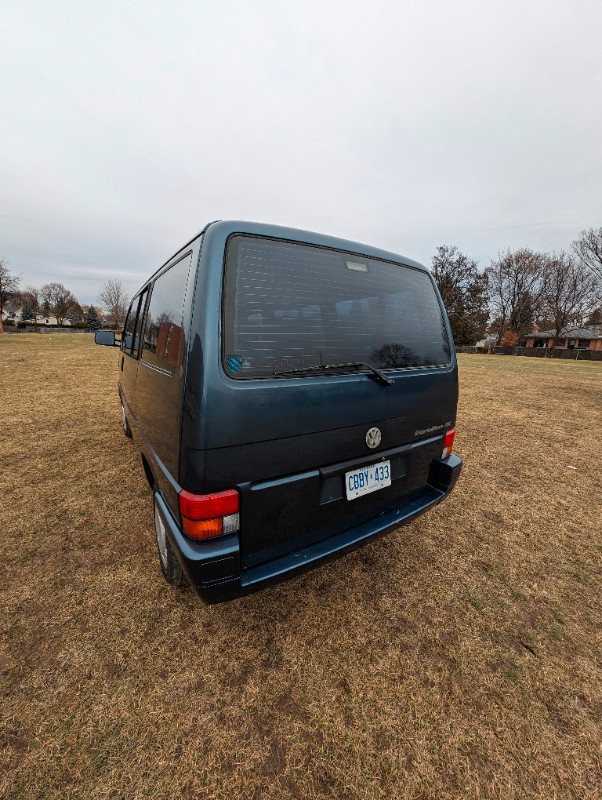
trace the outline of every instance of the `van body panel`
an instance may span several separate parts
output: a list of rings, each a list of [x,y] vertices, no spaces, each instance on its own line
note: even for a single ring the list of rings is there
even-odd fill
[[[140,451],[148,482],[153,492],[161,491],[173,510],[178,508],[178,497],[181,487],[170,470],[161,460],[152,444],[142,429],[127,400],[125,395],[119,386],[119,391],[130,425],[133,440],[136,448]]]
[[[433,489],[428,489],[409,501],[403,508],[394,508],[367,522],[361,523],[332,536],[298,548],[285,555],[268,560],[256,566],[250,567],[244,571],[241,583],[244,588],[253,590],[277,581],[292,574],[298,574],[311,568],[316,564],[332,559],[351,551],[374,539],[411,521],[441,501],[445,494]]]
[[[220,448],[194,449],[188,446],[185,464],[186,471],[182,475],[183,482],[197,493],[216,491],[223,487],[229,477],[235,481],[268,479],[309,469],[326,467],[331,464],[354,459],[371,463],[376,455],[391,448],[420,441],[425,435],[416,438],[416,431],[444,432],[455,425],[455,410],[444,403],[442,412],[423,409],[415,417],[410,413],[395,417],[372,417],[354,425],[329,429],[324,422],[317,431],[315,421],[308,419],[306,428],[295,419],[288,429],[296,431],[293,436],[259,439],[255,442],[244,441]],[[371,450],[366,443],[366,433],[371,426],[377,426],[382,434],[381,445]],[[253,415],[249,413],[247,418],[252,425]],[[336,423],[333,412],[329,424]],[[226,414],[224,424],[229,422]],[[225,403],[220,410],[227,408]]]
[[[387,454],[392,478],[391,485],[350,501],[346,498],[345,475],[354,468],[376,462],[369,459],[330,465],[327,469],[301,473],[276,480],[256,482],[241,487],[241,528],[244,532],[241,542],[242,567],[253,566],[280,555],[291,548],[295,549],[332,536],[389,512],[406,506],[427,490],[429,470],[432,461],[442,453],[442,436],[427,441],[394,449]]]
[[[143,287],[142,357],[120,352],[120,391],[171,546],[188,578],[205,600],[212,602],[245,593],[340,554],[428,510],[450,492],[462,467],[457,456],[442,458],[444,436],[455,424],[458,395],[457,367],[449,325],[430,272],[416,262],[370,246],[290,228],[234,221],[213,223],[160,268]],[[392,383],[385,386],[376,374],[362,368],[327,374],[273,375],[233,375],[225,370],[224,326],[229,324],[224,297],[233,290],[225,275],[229,241],[242,237],[285,244],[280,249],[309,246],[346,255],[349,270],[368,272],[359,261],[372,258],[422,274],[419,283],[435,296],[443,335],[447,339],[448,364],[435,362],[403,368],[378,365]],[[182,489],[199,496],[234,488],[239,492],[239,531],[207,542],[192,540],[183,533],[177,496]],[[181,323],[169,315],[169,329],[153,310],[184,256],[191,258],[183,293]],[[348,501],[345,475],[357,468],[388,462],[392,484]],[[367,433],[377,427],[381,441],[369,447]],[[348,286],[362,279],[351,273]],[[379,279],[375,267],[369,280]]]
[[[188,426],[187,446],[196,449],[211,449],[283,438],[294,432],[297,436],[345,428],[358,424],[376,424],[380,421],[398,420],[397,429],[405,419],[405,441],[412,441],[417,430],[425,430],[437,425],[454,427],[457,402],[457,368],[388,374],[395,384],[386,388],[367,373],[335,376],[317,376],[283,379],[234,382],[225,375],[218,365],[205,365],[205,381],[213,387],[211,393],[199,405],[205,412],[197,417],[198,423]],[[382,443],[383,448],[399,442]]]
[[[198,238],[173,256],[138,293],[132,305],[141,321],[136,324],[134,348],[122,348],[119,393],[125,401],[138,434],[144,437],[147,462],[154,464],[153,477],[168,475],[174,483],[179,478],[179,458],[183,394],[190,322],[190,314],[200,242]],[[156,358],[157,353],[148,353],[145,346],[154,299],[153,294],[160,295],[162,287],[158,282],[156,292],[153,283],[171,269],[186,261],[179,284],[182,297],[181,318],[170,325],[158,323],[156,334],[156,351],[166,350],[167,358]],[[138,339],[141,346],[135,346]]]
[[[135,398],[137,421],[142,431],[146,432],[154,451],[171,475],[177,478],[179,473],[179,446],[181,431],[182,403],[188,347],[190,309],[198,255],[198,240],[193,246],[179,253],[171,261],[162,274],[166,274],[168,270],[180,268],[181,274],[177,275],[178,305],[181,301],[181,324],[165,323],[156,325],[156,353],[146,354],[144,339],[149,337],[146,332],[143,337],[142,355],[138,362]],[[147,319],[151,314],[162,288],[159,283],[151,290],[147,310]],[[167,358],[156,357],[162,350],[167,353]],[[149,319],[144,327],[148,331]]]
[[[140,429],[152,433],[148,438],[154,454],[165,466],[166,470],[172,475],[178,475],[178,450],[172,445],[179,439],[181,415],[180,415],[183,377],[179,372],[170,375],[153,370],[147,363],[140,362],[138,368],[136,395],[136,422]]]

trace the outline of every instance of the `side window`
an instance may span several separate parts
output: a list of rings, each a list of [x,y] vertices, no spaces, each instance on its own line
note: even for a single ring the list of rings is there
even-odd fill
[[[140,300],[140,296],[133,299],[133,300],[128,311],[121,342],[121,350],[127,353],[131,353],[132,346],[137,314]]]
[[[155,280],[152,291],[143,337],[142,361],[151,367],[172,373],[177,366],[182,364],[185,352],[185,336],[183,326],[183,312],[187,283],[192,257],[189,253]]]
[[[124,329],[121,346],[122,351],[136,358],[139,352],[140,336],[146,302],[148,295],[148,288],[137,297],[134,298],[128,312]]]
[[[140,300],[132,346],[132,356],[137,357],[140,351],[141,333],[143,322],[145,308],[147,301],[149,289],[146,289],[140,296]]]

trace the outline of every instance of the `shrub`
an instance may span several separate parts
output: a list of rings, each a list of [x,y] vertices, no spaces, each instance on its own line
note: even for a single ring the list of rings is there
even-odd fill
[[[500,345],[507,347],[513,347],[517,345],[519,340],[517,333],[509,330],[507,330],[501,340]]]

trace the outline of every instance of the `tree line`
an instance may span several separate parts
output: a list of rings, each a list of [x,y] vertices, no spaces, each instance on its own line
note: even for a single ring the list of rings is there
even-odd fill
[[[495,335],[497,343],[513,345],[524,340],[536,327],[550,332],[554,343],[568,325],[586,326],[602,324],[602,228],[584,230],[571,247],[571,252],[542,253],[526,248],[502,251],[485,270],[480,270],[476,261],[463,254],[454,246],[439,246],[432,260],[432,272],[448,314],[455,345],[473,345],[488,333]]]
[[[91,305],[84,310],[74,295],[64,284],[57,282],[50,282],[38,287],[32,285],[20,290],[20,275],[11,274],[6,259],[0,258],[0,316],[8,302],[21,306],[20,315],[21,322],[37,325],[38,317],[55,317],[57,326],[62,327],[68,319],[70,325],[79,325],[95,330],[103,326],[95,306]],[[102,286],[98,294],[98,299],[104,310],[103,318],[111,325],[116,327],[123,324],[130,299],[122,283],[116,279],[109,279]]]
[[[584,230],[571,246],[571,251],[548,254],[525,248],[504,251],[484,269],[454,246],[444,245],[438,247],[432,259],[431,271],[436,282],[449,318],[454,341],[457,346],[473,345],[488,333],[495,335],[498,344],[515,344],[524,340],[536,324],[541,330],[552,331],[554,342],[560,337],[561,331],[570,325],[602,325],[602,227]],[[68,319],[73,325],[84,321],[87,327],[101,327],[94,305],[84,313],[76,298],[62,283],[51,282],[39,288],[29,286],[23,291],[19,290],[20,277],[11,273],[5,258],[0,260],[0,313],[10,299],[22,305],[21,320],[36,323],[38,316],[54,316],[60,326]],[[105,319],[114,327],[123,324],[130,298],[119,279],[108,279],[97,296],[105,311]]]

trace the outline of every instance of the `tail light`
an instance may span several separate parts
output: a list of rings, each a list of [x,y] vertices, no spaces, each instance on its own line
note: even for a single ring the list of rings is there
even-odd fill
[[[184,490],[179,495],[179,501],[183,530],[189,536],[196,539],[206,539],[231,533],[237,532],[240,526],[239,519],[239,495],[237,490],[232,489],[221,492],[204,495],[197,495]]]
[[[455,434],[455,429],[450,429],[445,435],[443,452],[441,457],[444,459],[451,455],[452,451]]]

